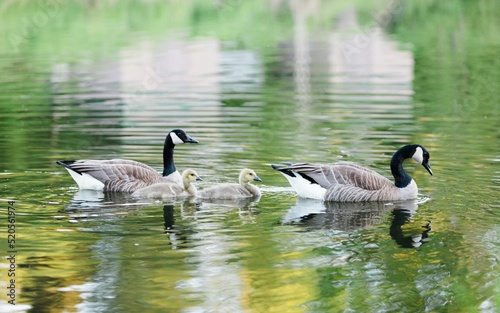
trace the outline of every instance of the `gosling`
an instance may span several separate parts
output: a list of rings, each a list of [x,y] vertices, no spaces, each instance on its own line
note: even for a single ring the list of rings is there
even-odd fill
[[[175,183],[158,183],[136,190],[132,195],[133,197],[144,198],[166,199],[170,198],[181,197],[191,197],[196,196],[197,191],[196,187],[191,183],[202,180],[200,176],[197,173],[197,172],[191,169],[188,169],[182,172],[182,185]]]
[[[252,181],[262,181],[253,170],[245,168],[240,172],[239,179],[239,184],[233,183],[228,183],[222,184],[205,189],[198,192],[197,197],[201,199],[224,200],[240,199],[256,197],[260,197],[261,193],[258,187],[250,183]]]

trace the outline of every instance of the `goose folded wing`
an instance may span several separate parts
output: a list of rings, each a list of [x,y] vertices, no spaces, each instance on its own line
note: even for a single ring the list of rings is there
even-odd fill
[[[338,184],[350,185],[358,187],[362,189],[369,190],[377,190],[390,187],[395,185],[390,180],[385,177],[374,171],[356,164],[347,162],[339,162],[341,163],[334,164],[329,167],[329,170],[333,173],[335,173],[336,179]]]
[[[335,184],[346,185],[351,185],[368,190],[377,190],[388,184],[392,184],[392,182],[383,176],[371,170],[353,163],[345,162],[340,162],[332,164],[320,164],[296,163],[289,166],[288,169],[299,174],[304,178],[325,188]]]
[[[131,160],[119,159],[112,159],[108,160],[98,160],[100,161],[95,160],[93,161],[99,162],[106,165],[117,165],[115,166],[128,165],[137,166],[149,169],[154,170],[152,167],[140,162],[135,161]],[[94,160],[90,160],[88,161],[92,161]]]
[[[360,202],[373,201],[377,200],[381,190],[368,190],[354,185],[332,184],[327,189],[324,198],[325,201],[344,202]]]
[[[152,168],[142,163],[126,160],[115,159],[113,160],[102,161],[94,160],[80,160],[71,164],[71,169],[79,173],[86,173],[105,184],[105,190],[112,191],[123,191],[130,192],[152,184],[164,182],[161,175]]]

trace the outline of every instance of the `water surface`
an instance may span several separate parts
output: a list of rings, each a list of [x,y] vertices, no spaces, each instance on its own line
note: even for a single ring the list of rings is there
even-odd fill
[[[152,3],[139,7],[127,2],[97,6],[70,4],[58,7],[58,14],[45,11],[50,20],[33,26],[30,37],[15,32],[17,17],[32,20],[38,11],[22,10],[13,5],[4,10],[11,32],[2,34],[8,41],[12,33],[21,36],[15,50],[2,52],[0,60],[2,90],[0,94],[0,215],[8,216],[8,199],[16,200],[16,309],[28,312],[355,312],[495,312],[499,309],[500,203],[498,199],[500,167],[498,92],[494,85],[500,72],[494,57],[500,52],[480,26],[469,26],[480,19],[487,29],[498,27],[494,5],[479,19],[477,6],[461,11],[459,1],[451,5],[453,14],[442,17],[422,6],[397,9],[386,3],[371,7],[322,5],[296,6],[293,1],[272,5],[225,2],[221,8],[202,2],[177,5],[177,20],[171,20],[171,7]],[[201,142],[196,145],[180,145],[174,150],[178,169],[195,168],[204,180],[196,185],[200,189],[222,182],[236,182],[240,168],[251,167],[263,179],[261,200],[223,203],[136,200],[127,195],[79,191],[67,172],[55,164],[55,160],[79,158],[122,158],[138,160],[161,170],[162,141],[169,130],[180,127]],[[429,150],[434,176],[429,176],[423,167],[408,161],[404,166],[419,185],[419,199],[398,203],[338,204],[298,198],[282,176],[268,165],[288,161],[324,162],[351,161],[369,167],[390,178],[389,161],[393,151],[408,143],[422,144]],[[9,250],[4,247],[0,276],[3,288],[8,286]],[[466,20],[467,34],[453,32],[458,19]],[[0,304],[2,311],[14,311],[3,292]],[[378,18],[382,12],[391,12],[392,23],[382,23]],[[431,33],[434,19],[446,25]],[[146,17],[139,23],[129,10]],[[6,243],[6,217],[1,223]],[[94,27],[82,20],[93,16]],[[246,27],[251,16],[258,25]],[[456,40],[443,43],[442,37]]]

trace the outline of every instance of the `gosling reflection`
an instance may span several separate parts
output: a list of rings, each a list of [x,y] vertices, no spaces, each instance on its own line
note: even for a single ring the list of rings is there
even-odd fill
[[[260,199],[260,197],[250,197],[252,198],[230,199],[207,199],[199,200],[198,204],[200,207],[204,205],[209,206],[217,206],[235,208],[242,209],[247,208],[251,205],[258,202]]]
[[[208,212],[212,211],[222,213],[237,210],[240,218],[245,219],[253,219],[253,217],[261,213],[260,211],[255,208],[261,197],[250,197],[252,198],[228,199],[198,199],[199,202],[197,203],[199,210],[204,212]]]

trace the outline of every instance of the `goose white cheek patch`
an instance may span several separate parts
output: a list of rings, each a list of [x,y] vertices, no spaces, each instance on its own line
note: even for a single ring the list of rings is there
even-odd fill
[[[415,152],[412,157],[413,160],[420,164],[422,164],[423,160],[423,151],[421,147],[417,147]]]
[[[173,144],[182,144],[185,142],[179,138],[176,134],[172,132],[171,134],[170,132],[170,136],[172,140]]]

